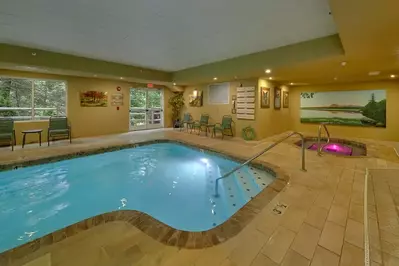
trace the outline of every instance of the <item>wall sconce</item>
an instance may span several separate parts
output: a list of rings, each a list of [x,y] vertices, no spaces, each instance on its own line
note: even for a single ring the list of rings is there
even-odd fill
[[[197,97],[198,93],[199,92],[195,89],[194,88],[193,95],[195,97]]]

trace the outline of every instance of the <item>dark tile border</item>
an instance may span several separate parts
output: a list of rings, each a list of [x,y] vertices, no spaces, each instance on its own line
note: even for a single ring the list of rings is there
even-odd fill
[[[276,179],[251,200],[247,203],[226,221],[218,226],[209,230],[200,232],[193,232],[178,230],[171,227],[159,221],[144,213],[133,210],[120,210],[102,214],[84,220],[56,231],[37,239],[1,253],[0,254],[0,265],[6,265],[40,249],[76,235],[80,232],[103,224],[115,221],[126,221],[154,239],[166,245],[190,249],[200,249],[210,247],[224,242],[238,234],[286,185],[289,180],[289,176],[284,173],[280,168],[262,161],[255,161],[251,165],[254,167],[268,172],[276,177]],[[234,155],[224,152],[223,154],[206,146],[198,145],[194,145],[190,143],[178,140],[164,140],[155,140],[132,144],[102,148],[85,152],[80,152],[14,164],[0,165],[1,170],[8,170],[13,169],[79,157],[108,152],[150,144],[170,142],[182,144],[195,149],[200,149],[206,152],[216,154],[236,161],[243,162],[248,158],[234,156]]]

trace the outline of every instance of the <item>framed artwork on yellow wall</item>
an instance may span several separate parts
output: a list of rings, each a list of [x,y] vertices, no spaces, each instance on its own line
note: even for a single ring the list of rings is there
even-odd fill
[[[274,109],[281,109],[281,88],[277,87],[275,87],[274,90]]]
[[[95,91],[83,91],[85,92],[80,92],[80,105],[83,107],[107,107],[108,105],[108,97],[107,92]]]
[[[289,108],[289,92],[287,91],[283,91],[283,108]]]
[[[261,108],[270,108],[270,88],[262,87],[261,88],[261,98],[260,96],[261,104]]]

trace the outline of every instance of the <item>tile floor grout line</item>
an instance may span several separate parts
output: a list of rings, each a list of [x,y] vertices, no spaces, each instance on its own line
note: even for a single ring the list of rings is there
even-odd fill
[[[370,265],[370,261],[369,238],[368,219],[368,202],[367,198],[368,194],[368,181],[369,171],[367,167],[366,169],[365,177],[364,192],[364,256],[365,254],[364,259],[365,266],[369,266]]]

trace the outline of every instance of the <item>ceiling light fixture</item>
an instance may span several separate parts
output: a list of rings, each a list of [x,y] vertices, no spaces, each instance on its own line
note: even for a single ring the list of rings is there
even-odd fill
[[[342,63],[341,61],[341,66],[346,66],[347,64],[347,62],[343,61]]]
[[[271,69],[266,69],[265,72],[266,73],[268,74],[271,73]]]
[[[291,81],[290,85],[294,85],[293,81],[292,83]]]
[[[396,78],[396,75],[392,75],[394,74],[390,75],[391,78]]]
[[[173,83],[174,86],[176,86],[176,83]]]
[[[380,74],[380,71],[372,71],[368,73],[370,77],[371,76],[376,76]]]
[[[36,53],[34,52],[32,52],[32,56],[36,56]]]
[[[213,80],[217,80],[219,78],[215,77],[214,76]]]
[[[123,77],[120,77],[121,80],[123,80]]]
[[[97,77],[97,75],[95,74],[92,76]]]
[[[270,77],[269,76],[269,80],[272,80],[274,78]]]
[[[338,80],[338,78],[336,77],[334,77],[334,80]]]

